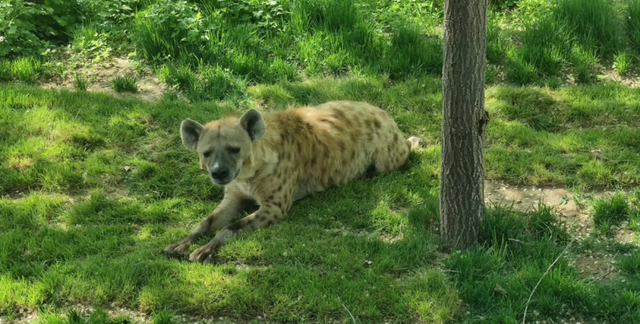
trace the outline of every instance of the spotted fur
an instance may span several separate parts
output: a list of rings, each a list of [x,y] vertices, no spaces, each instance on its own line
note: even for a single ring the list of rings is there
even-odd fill
[[[214,121],[203,126],[189,118],[181,123],[181,134],[184,146],[199,154],[201,167],[209,172],[213,182],[225,186],[224,198],[217,208],[189,235],[181,241],[166,247],[165,252],[171,255],[181,255],[202,236],[214,231],[218,231],[216,236],[207,244],[196,249],[190,256],[191,261],[211,261],[220,247],[241,233],[272,225],[283,220],[294,201],[313,193],[344,184],[362,174],[385,173],[398,169],[407,161],[410,152],[421,144],[420,138],[405,139],[391,116],[383,110],[363,102],[334,101],[312,107],[293,108],[283,111],[262,114],[254,110],[248,110],[241,118],[231,117]],[[234,222],[235,217],[247,211],[251,211],[251,207],[258,210]]]

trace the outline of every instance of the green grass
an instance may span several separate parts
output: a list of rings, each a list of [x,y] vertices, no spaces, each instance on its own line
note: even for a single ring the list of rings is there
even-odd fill
[[[46,16],[19,4],[35,24],[19,30],[44,49],[46,44],[70,45],[43,53],[24,46],[25,55],[0,59],[0,219],[0,318],[21,319],[20,310],[38,310],[40,323],[116,324],[133,322],[129,316],[112,317],[107,310],[122,307],[150,314],[152,323],[164,324],[180,322],[175,316],[226,317],[231,322],[297,322],[324,323],[334,321],[364,323],[520,323],[533,287],[541,280],[528,305],[527,322],[560,322],[574,318],[595,323],[640,323],[640,260],[636,245],[614,244],[611,234],[578,241],[543,275],[572,239],[552,209],[543,206],[524,214],[503,206],[489,206],[479,245],[466,251],[446,251],[437,235],[442,93],[442,1],[324,0],[229,1],[110,0],[66,3],[48,0],[41,8]],[[640,2],[592,0],[496,0],[489,15],[486,107],[492,118],[486,134],[485,167],[487,179],[512,185],[565,187],[580,192],[605,189],[623,190],[625,194],[590,201],[596,233],[612,234],[621,226],[638,233],[640,224],[640,160],[640,93],[633,88],[596,79],[603,66],[631,76],[638,51]],[[407,166],[389,175],[359,179],[345,186],[315,195],[296,204],[285,222],[243,236],[221,249],[217,264],[193,264],[166,258],[160,251],[185,235],[217,205],[223,194],[198,168],[197,157],[183,148],[177,127],[186,116],[204,122],[251,108],[278,110],[293,105],[313,105],[336,99],[365,101],[388,110],[406,135],[423,137],[429,146],[412,154]],[[40,89],[29,85],[58,72],[50,67],[101,62],[115,55],[130,57],[140,67],[150,67],[170,88],[156,103],[80,91]],[[613,254],[615,274],[601,281],[570,260],[587,257],[587,250]],[[118,76],[113,83],[115,91],[137,91],[135,76]],[[70,305],[90,305],[97,309],[88,315],[74,312]],[[87,89],[87,79],[75,73],[74,89]],[[576,80],[578,85],[566,86],[566,79]]]
[[[31,84],[35,83],[42,74],[43,70],[42,63],[34,58],[22,58],[12,62],[11,67],[11,75],[16,79],[25,83]]]
[[[12,78],[11,62],[7,60],[4,60],[0,61],[0,82],[3,82],[8,81]]]
[[[623,194],[618,193],[609,199],[596,199],[593,203],[592,207],[593,211],[593,217],[594,225],[600,230],[605,233],[609,233],[612,226],[617,226],[622,222],[629,219],[631,212],[626,199]]]
[[[555,12],[559,19],[566,21],[581,45],[587,48],[596,48],[600,56],[606,59],[609,59],[623,48],[625,39],[622,30],[622,22],[615,10],[614,2],[605,0],[557,0],[557,6]]]
[[[66,304],[82,303],[100,307],[124,307],[150,313],[167,309],[174,313],[250,320],[260,315],[271,321],[300,321],[323,322],[330,319],[350,320],[346,306],[360,322],[474,322],[519,321],[530,289],[569,240],[550,209],[542,208],[525,216],[500,207],[491,207],[480,247],[450,256],[442,270],[439,239],[432,229],[437,226],[441,82],[433,77],[393,83],[388,79],[356,77],[318,79],[248,87],[243,95],[224,101],[189,104],[170,96],[156,104],[83,92],[45,90],[19,85],[0,86],[0,195],[0,232],[0,313],[15,317],[20,308],[50,307],[43,317],[45,324],[68,320]],[[193,155],[182,148],[177,130],[181,118],[210,120],[261,102],[269,109],[283,109],[290,104],[314,104],[334,99],[364,100],[388,109],[405,133],[424,137],[431,146],[413,154],[407,167],[390,175],[358,180],[340,188],[315,195],[296,204],[286,222],[244,236],[222,248],[217,265],[192,264],[165,258],[160,250],[186,234],[222,197],[222,188],[213,186],[197,165]],[[640,98],[632,89],[612,85],[549,89],[496,86],[487,90],[487,106],[493,117],[488,130],[486,166],[489,178],[525,184],[577,185],[586,188],[637,183],[638,177],[636,124]],[[611,322],[636,320],[640,315],[631,288],[638,284],[632,275],[610,287],[582,280],[576,269],[561,261],[542,282],[529,308],[539,318],[564,318],[555,311],[565,305],[576,305],[567,316],[585,316]],[[590,152],[596,147],[606,153],[602,164],[595,162]],[[159,322],[167,322],[167,315],[156,315]],[[611,128],[602,136],[604,124]]]
[[[636,53],[640,52],[640,0],[629,0],[628,3],[626,19],[625,21],[626,25],[626,32],[630,40],[633,49]]]
[[[626,52],[622,52],[615,55],[614,60],[613,68],[621,75],[627,75],[631,67],[631,58]]]
[[[113,87],[115,91],[119,93],[124,92],[129,92],[134,93],[138,91],[137,84],[137,80],[135,76],[129,75],[122,76],[116,76],[113,81]]]
[[[88,81],[85,77],[80,74],[75,74],[73,83],[73,87],[78,91],[86,91],[88,86]]]

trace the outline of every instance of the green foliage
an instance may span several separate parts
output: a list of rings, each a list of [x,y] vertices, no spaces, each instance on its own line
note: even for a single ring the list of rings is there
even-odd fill
[[[12,76],[19,81],[31,84],[35,83],[40,76],[42,75],[43,69],[42,63],[38,60],[30,57],[21,58],[13,62],[11,65]]]
[[[87,91],[88,81],[83,75],[76,73],[74,76],[73,87],[78,91]]]
[[[224,70],[218,66],[214,67],[206,66],[199,68],[200,74],[196,75],[189,66],[183,65],[165,64],[160,70],[159,76],[161,80],[181,91],[186,97],[193,101],[223,100],[228,97],[237,97],[242,95],[246,87],[245,82],[232,75],[228,69]]]
[[[487,23],[487,42],[486,46],[487,58],[488,62],[493,63],[502,63],[507,52],[509,44],[506,38],[502,29],[500,28],[498,20],[496,19],[496,15],[491,10],[488,14]]]
[[[505,9],[510,9],[516,7],[518,4],[519,0],[489,0],[489,5],[502,10]]]
[[[95,28],[89,27],[83,27],[73,32],[72,48],[81,58],[93,62],[97,62],[108,58],[112,51],[110,44],[111,40],[108,33],[100,32]]]
[[[146,4],[156,2],[148,0],[111,0],[107,1],[99,0],[82,0],[83,4],[85,3],[89,10],[94,16],[92,20],[95,22],[96,26],[102,30],[116,30],[130,27],[137,11],[141,10]]]
[[[626,27],[626,32],[633,48],[637,53],[640,52],[640,0],[629,0],[626,15],[625,25]]]
[[[613,68],[621,75],[626,75],[629,71],[631,67],[631,57],[625,52],[620,52],[614,56],[614,61]]]
[[[0,1],[0,57],[28,56],[41,53],[46,45],[46,41],[39,38],[38,19],[39,15],[51,15],[53,12],[51,8],[22,0]]]
[[[135,25],[134,43],[144,58],[150,61],[172,58],[180,58],[183,54],[201,56],[204,39],[204,32],[202,16],[197,6],[186,1],[180,1],[160,0],[150,6],[147,10],[139,12],[136,16]],[[212,26],[209,28],[215,28],[220,26]]]
[[[628,274],[633,276],[640,277],[640,251],[637,250],[632,253],[628,255],[621,257],[619,261],[618,267],[623,271]]]
[[[529,84],[536,80],[537,76],[536,70],[534,65],[524,59],[522,55],[518,50],[514,48],[510,48],[507,54],[507,60],[506,75],[508,80],[516,84],[522,85]]]
[[[595,51],[591,50],[584,50],[581,46],[577,45],[571,49],[571,61],[573,65],[573,70],[574,76],[577,82],[582,83],[588,83],[592,82],[595,77],[595,70],[597,62],[597,57]]]
[[[577,270],[569,265],[567,258],[560,254],[569,243],[567,231],[559,223],[550,208],[540,206],[537,210],[525,215],[513,211],[506,207],[497,206],[488,210],[482,234],[483,243],[479,247],[455,253],[446,262],[448,268],[452,273],[452,279],[456,282],[460,297],[465,303],[468,323],[515,323],[522,322],[524,306],[528,306],[527,321],[542,321],[546,319],[568,316],[594,319],[599,322],[615,322],[634,321],[640,318],[640,312],[637,307],[637,298],[632,291],[639,282],[632,280],[633,284],[628,284],[629,278],[613,281],[606,285],[585,281]],[[535,294],[531,295],[533,286],[537,286]],[[565,311],[563,305],[574,305]],[[560,259],[549,269],[556,258]]]
[[[525,25],[525,29],[519,36],[519,40],[523,45],[516,50],[524,62],[536,67],[539,73],[546,76],[553,76],[561,73],[565,63],[565,59],[571,47],[572,40],[568,32],[565,24],[549,17],[538,20],[529,24]]]
[[[442,70],[442,63],[443,59],[442,52],[442,40],[437,37],[425,37],[424,33],[418,26],[412,25],[402,25],[396,29],[392,36],[388,59],[390,67],[388,73],[393,77],[420,74],[427,72],[433,74],[439,74]]]
[[[565,22],[582,46],[589,49],[595,48],[598,55],[606,59],[610,59],[615,54],[624,48],[624,42],[621,19],[617,14],[614,7],[614,3],[608,0],[557,0],[557,5],[554,9],[555,19]]]
[[[12,76],[12,72],[11,63],[9,60],[0,60],[0,82],[5,82],[10,80]]]
[[[122,76],[116,76],[113,80],[113,87],[116,92],[130,92],[134,93],[137,92],[137,77],[130,75],[126,75]]]
[[[173,322],[172,317],[174,316],[168,310],[164,309],[153,314],[153,324],[172,324]]]
[[[609,199],[598,199],[594,200],[591,207],[593,211],[593,218],[596,228],[603,229],[608,229],[612,226],[618,226],[621,222],[629,219],[631,211],[625,197],[622,193],[617,193]]]

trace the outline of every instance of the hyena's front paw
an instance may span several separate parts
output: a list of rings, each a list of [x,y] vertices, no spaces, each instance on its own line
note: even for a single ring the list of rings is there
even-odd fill
[[[190,254],[189,260],[193,262],[212,262],[217,254],[218,248],[217,244],[210,242],[200,247]]]
[[[166,247],[164,251],[166,255],[174,257],[180,257],[184,255],[188,250],[191,244],[192,244],[192,240],[186,239],[179,242],[170,245]]]

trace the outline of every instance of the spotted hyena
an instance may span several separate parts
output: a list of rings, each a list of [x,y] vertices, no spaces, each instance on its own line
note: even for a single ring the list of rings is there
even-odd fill
[[[241,233],[276,223],[284,219],[293,202],[315,192],[343,184],[363,174],[376,172],[385,173],[398,169],[407,161],[409,153],[421,144],[421,139],[414,137],[405,140],[393,119],[383,110],[363,102],[334,101],[312,107],[293,108],[283,111],[262,114],[252,108],[240,117],[230,117],[210,122],[204,126],[190,119],[182,120],[180,132],[183,144],[188,149],[198,153],[201,168],[207,170],[212,181],[225,187],[224,198],[217,208],[189,235],[181,241],[168,246],[164,251],[170,255],[181,255],[202,236],[218,229],[217,235],[208,243],[195,250],[190,256],[191,261],[211,261],[221,246]],[[251,210],[256,211],[234,222],[235,217]]]

